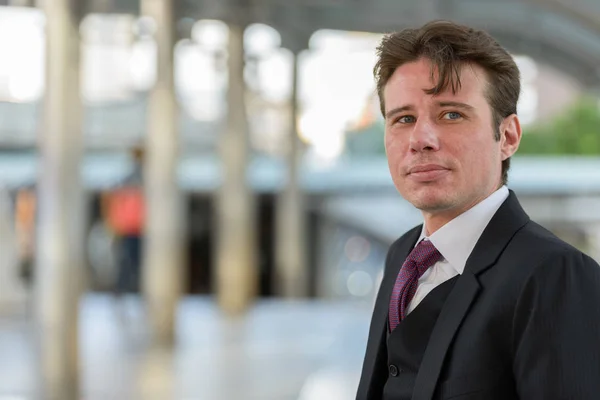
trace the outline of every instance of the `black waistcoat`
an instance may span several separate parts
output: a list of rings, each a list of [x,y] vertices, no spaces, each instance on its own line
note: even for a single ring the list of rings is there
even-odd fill
[[[389,375],[384,388],[382,400],[410,400],[419,368],[435,324],[442,308],[458,277],[458,275],[433,289],[419,304],[397,327],[391,334],[388,327],[387,343]]]

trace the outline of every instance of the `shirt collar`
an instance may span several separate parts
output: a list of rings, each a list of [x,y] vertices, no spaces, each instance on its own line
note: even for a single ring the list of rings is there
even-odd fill
[[[473,207],[444,225],[428,238],[425,233],[425,225],[423,225],[421,235],[417,243],[424,239],[430,240],[446,260],[459,274],[463,273],[467,260],[484,230],[494,215],[509,195],[507,186],[503,186],[485,199]]]

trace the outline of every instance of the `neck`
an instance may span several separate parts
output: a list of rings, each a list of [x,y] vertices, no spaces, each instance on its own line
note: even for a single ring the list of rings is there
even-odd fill
[[[424,223],[426,236],[430,236],[449,222],[472,208],[486,199],[498,189],[495,189],[486,195],[479,197],[468,203],[458,206],[443,210],[438,210],[432,211],[422,210],[422,214],[424,219]]]
[[[426,236],[430,236],[438,230],[449,222],[463,213],[473,206],[461,211],[457,210],[451,210],[444,212],[435,213],[431,213],[423,211],[425,230]]]

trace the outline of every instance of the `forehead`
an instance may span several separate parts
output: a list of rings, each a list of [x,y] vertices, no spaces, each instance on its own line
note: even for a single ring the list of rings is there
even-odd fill
[[[385,99],[386,108],[393,105],[397,106],[399,102],[411,102],[421,98],[433,98],[433,95],[429,95],[425,92],[438,84],[439,74],[433,67],[431,62],[426,59],[421,59],[416,61],[404,64],[397,68],[385,86],[383,94]],[[450,85],[443,92],[436,95],[436,98],[440,100],[447,99],[467,101],[468,100],[472,101],[485,100],[485,93],[487,86],[487,79],[485,71],[477,65],[473,64],[463,64],[460,70],[460,82],[461,84],[456,93],[452,93]]]

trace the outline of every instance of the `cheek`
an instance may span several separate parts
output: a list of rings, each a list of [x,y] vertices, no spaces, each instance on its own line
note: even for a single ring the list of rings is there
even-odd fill
[[[395,159],[401,157],[404,151],[405,145],[401,139],[399,135],[388,134],[386,133],[384,137],[384,143],[387,155]]]
[[[488,142],[479,142],[464,146],[461,153],[464,157],[462,162],[463,167],[469,171],[469,175],[474,176],[483,176],[481,177],[489,176],[492,172],[497,162],[498,162],[494,147]]]
[[[400,167],[403,163],[404,156],[403,145],[401,141],[397,137],[386,135],[384,139],[385,150],[389,168],[395,180],[401,178],[399,171],[400,171]]]

